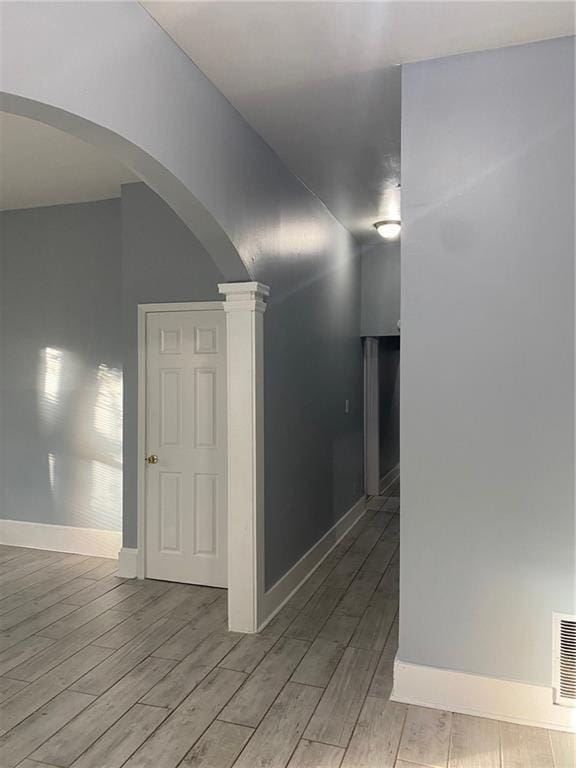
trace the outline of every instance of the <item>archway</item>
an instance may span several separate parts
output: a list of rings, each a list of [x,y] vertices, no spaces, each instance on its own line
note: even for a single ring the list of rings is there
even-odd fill
[[[251,209],[264,208],[270,192],[258,178],[270,185],[262,155],[262,142],[217,90],[137,3],[52,3],[2,4],[0,37],[0,109],[42,122],[67,132],[109,153],[143,180],[184,220],[212,257],[227,281],[251,280],[251,270],[246,265],[250,234],[254,236],[244,214],[247,200],[252,194]]]
[[[0,111],[29,118],[66,132],[105,151],[133,172],[173,209],[207,250],[224,276],[231,281],[249,279],[250,275],[236,249],[220,225],[208,210],[181,181],[154,157],[127,139],[102,126],[53,106],[2,91],[0,95]]]

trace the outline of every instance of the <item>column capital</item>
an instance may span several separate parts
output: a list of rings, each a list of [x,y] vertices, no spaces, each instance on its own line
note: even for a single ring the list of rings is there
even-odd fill
[[[239,311],[253,311],[264,312],[266,308],[264,299],[269,296],[270,292],[269,287],[261,283],[255,282],[235,282],[218,284],[219,293],[225,296],[224,309],[226,312]]]

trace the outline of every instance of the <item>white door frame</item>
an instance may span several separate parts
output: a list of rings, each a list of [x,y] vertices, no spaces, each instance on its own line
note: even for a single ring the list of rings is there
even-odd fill
[[[151,312],[168,312],[194,310],[224,310],[226,317],[227,339],[227,393],[228,445],[227,478],[228,490],[228,617],[230,630],[251,633],[256,632],[266,617],[262,615],[264,587],[264,462],[263,317],[266,307],[264,299],[269,295],[268,287],[256,282],[218,284],[219,292],[226,297],[226,301],[149,304],[138,304],[138,477],[137,510],[138,541],[136,557],[136,573],[129,574],[126,567],[123,574],[145,578],[146,526],[146,469],[144,460],[146,455],[146,315]]]
[[[223,302],[190,302],[168,303],[138,304],[138,458],[137,521],[137,534],[138,538],[137,553],[137,578],[142,579],[146,578],[146,527],[147,523],[146,508],[146,465],[145,461],[147,445],[146,440],[146,417],[147,413],[146,390],[146,318],[149,313],[188,311],[223,311]]]

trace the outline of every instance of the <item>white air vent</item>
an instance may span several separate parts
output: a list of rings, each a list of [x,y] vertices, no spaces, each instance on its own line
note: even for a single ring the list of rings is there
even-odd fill
[[[576,707],[576,616],[561,614],[553,614],[554,627],[553,662],[553,675],[554,703],[559,705]]]

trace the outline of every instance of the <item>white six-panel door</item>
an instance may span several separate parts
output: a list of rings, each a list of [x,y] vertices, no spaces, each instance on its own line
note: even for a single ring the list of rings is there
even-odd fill
[[[150,311],[146,316],[146,574],[149,578],[222,587],[227,587],[227,494],[226,333],[225,316],[222,310]]]

